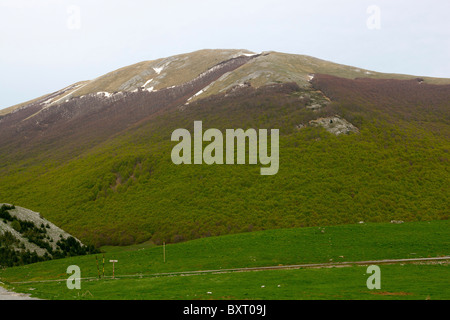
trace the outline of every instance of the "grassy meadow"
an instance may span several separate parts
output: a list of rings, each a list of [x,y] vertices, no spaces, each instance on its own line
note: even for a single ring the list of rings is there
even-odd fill
[[[98,274],[95,255],[82,256],[43,262],[0,271],[0,280],[12,289],[46,299],[354,299],[448,299],[450,295],[448,263],[435,263],[380,265],[382,276],[382,290],[368,290],[366,286],[367,275],[365,266],[337,267],[318,269],[272,270],[191,275],[187,276],[155,276],[159,273],[302,264],[448,256],[450,252],[450,221],[431,221],[399,224],[363,224],[328,227],[318,227],[272,230],[199,239],[181,243],[166,245],[166,262],[163,261],[163,247],[149,243],[125,247],[104,247],[102,254],[97,254],[101,273],[103,255],[105,256],[105,279],[97,280]],[[92,278],[81,282],[81,290],[68,290],[64,281],[68,276],[65,271],[69,265],[79,265],[82,278]],[[115,275],[118,279],[112,279],[112,265],[110,259],[119,260],[115,267]],[[19,284],[14,282],[57,280],[63,281],[25,283]]]

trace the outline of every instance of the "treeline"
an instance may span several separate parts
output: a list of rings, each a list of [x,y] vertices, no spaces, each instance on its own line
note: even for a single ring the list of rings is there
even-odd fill
[[[4,158],[14,162],[23,150],[26,153],[40,152],[51,141],[59,151],[53,153],[61,156],[63,152],[70,158],[72,154],[72,148],[64,148],[68,145],[77,145],[80,150],[91,147],[93,142],[97,143],[106,140],[117,133],[142,120],[163,110],[167,110],[184,104],[187,100],[209,84],[219,79],[222,75],[239,67],[255,57],[242,56],[221,63],[201,74],[192,80],[183,84],[155,91],[150,91],[140,88],[135,91],[114,92],[110,97],[101,94],[93,93],[80,97],[72,98],[60,104],[50,108],[43,108],[39,101],[23,109],[5,116],[0,127],[0,158]],[[26,119],[33,115],[32,121]],[[24,143],[24,137],[28,137]]]
[[[392,123],[399,124],[399,120],[413,121],[422,126],[429,126],[429,129],[436,129],[441,135],[442,131],[442,125],[450,125],[449,105],[450,97],[450,85],[438,85],[428,84],[419,78],[411,80],[381,79],[358,78],[356,79],[346,79],[328,75],[322,75],[320,74],[315,76],[312,82],[314,88],[321,90],[331,99],[347,106],[351,106],[360,110],[354,110],[360,113],[364,109],[367,113],[368,109],[374,115],[387,119]]]
[[[11,232],[4,232],[4,234],[0,234],[0,266],[9,267],[49,260],[73,256],[96,253],[99,251],[92,245],[87,246],[83,245],[73,237],[63,238],[61,234],[59,239],[56,243],[56,249],[51,244],[54,240],[48,234],[46,229],[50,229],[49,224],[45,225],[42,223],[39,228],[34,222],[19,219],[11,215],[8,211],[16,208],[14,206],[2,205],[0,208],[0,218],[6,224],[10,223],[12,228],[19,233],[30,242],[45,250],[45,253],[41,256],[36,253],[26,249],[24,244],[14,237]]]

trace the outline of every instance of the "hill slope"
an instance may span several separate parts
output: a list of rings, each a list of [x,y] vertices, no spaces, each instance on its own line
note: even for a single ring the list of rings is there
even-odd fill
[[[21,207],[17,207],[6,204],[0,204],[0,219],[3,221],[0,224],[0,267],[14,266],[52,259],[89,253],[93,252],[92,248],[87,248],[77,239],[47,220],[41,217],[39,213]]]
[[[418,79],[414,76],[388,75],[325,62],[315,58],[269,52],[257,55],[243,50],[213,51],[208,50],[131,66],[87,83],[56,103],[35,102],[0,117],[0,193],[4,202],[11,202],[37,210],[47,218],[82,240],[98,244],[127,244],[149,240],[175,242],[207,236],[275,228],[354,223],[361,221],[419,220],[448,219],[448,188],[450,180],[448,168],[450,87],[448,79]],[[175,166],[171,160],[171,133],[179,127],[192,131],[195,120],[202,120],[204,129],[253,128],[280,130],[280,171],[271,177],[259,175],[260,165],[210,166]],[[363,74],[367,79],[356,79]]]

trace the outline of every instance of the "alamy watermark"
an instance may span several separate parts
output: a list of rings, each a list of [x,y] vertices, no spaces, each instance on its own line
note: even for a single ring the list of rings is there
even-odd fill
[[[366,25],[369,30],[380,30],[381,28],[381,10],[379,6],[375,5],[372,5],[367,8],[366,12],[370,15],[367,19],[366,21]]]
[[[75,5],[71,5],[67,7],[67,12],[68,16],[66,24],[67,24],[67,28],[71,30],[77,30],[81,29],[81,9],[79,6]]]
[[[372,265],[368,267],[366,272],[367,274],[371,274],[367,280],[366,282],[367,288],[371,290],[376,289],[381,289],[381,272],[380,267],[375,265]]]
[[[188,129],[176,129],[172,134],[171,141],[181,141],[172,149],[171,158],[173,163],[177,165],[184,164],[225,164],[229,165],[238,164],[246,164],[247,152],[246,143],[248,140],[248,164],[257,164],[258,162],[265,167],[261,167],[260,171],[261,175],[275,175],[279,169],[279,129],[270,129],[270,156],[268,152],[268,142],[269,138],[267,129],[248,129],[245,131],[242,129],[226,129],[225,140],[225,151],[224,148],[224,138],[221,131],[213,128],[206,130],[203,134],[202,121],[194,121],[194,134],[193,139]],[[203,150],[203,142],[210,142]],[[193,162],[192,159],[192,140],[194,141],[193,150]]]
[[[77,290],[81,289],[81,271],[79,266],[75,265],[70,265],[67,269],[66,273],[70,275],[67,280],[66,283],[68,289],[70,290],[77,289]]]

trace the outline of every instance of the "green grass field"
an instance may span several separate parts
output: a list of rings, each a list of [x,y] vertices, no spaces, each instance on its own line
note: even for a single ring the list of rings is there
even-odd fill
[[[444,221],[417,222],[398,224],[360,224],[318,228],[280,229],[200,239],[166,246],[166,263],[163,262],[163,248],[150,243],[126,247],[105,247],[105,276],[112,276],[112,264],[108,262],[112,258],[120,261],[116,264],[116,280],[109,279],[82,281],[82,290],[68,290],[65,281],[55,282],[17,284],[16,282],[67,279],[66,269],[70,265],[79,265],[82,278],[97,277],[98,273],[95,256],[82,256],[44,262],[0,271],[0,279],[11,289],[45,299],[427,299],[450,299],[449,266],[445,263],[382,265],[382,290],[368,290],[366,286],[367,275],[365,266],[338,268],[275,270],[207,274],[186,276],[151,277],[156,273],[187,271],[318,263],[450,256],[450,221]],[[101,269],[102,254],[98,254]]]
[[[340,268],[278,270],[262,271],[163,277],[137,278],[129,279],[125,278],[102,280],[82,281],[80,290],[68,290],[65,282],[35,283],[16,286],[21,292],[30,293],[44,299],[57,299],[70,300],[74,299],[117,300],[182,300],[221,299],[232,300],[236,299],[241,300],[247,299],[254,300],[276,300],[355,299],[359,300],[374,299],[412,299],[417,300],[434,299],[450,299],[450,293],[449,285],[450,273],[449,264],[417,265],[389,265],[381,266],[381,290],[369,290],[366,285],[367,278],[371,275],[366,274],[367,267],[359,266]]]

